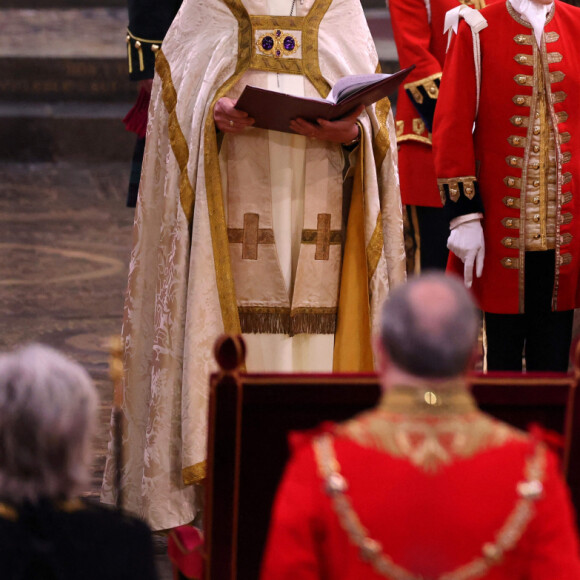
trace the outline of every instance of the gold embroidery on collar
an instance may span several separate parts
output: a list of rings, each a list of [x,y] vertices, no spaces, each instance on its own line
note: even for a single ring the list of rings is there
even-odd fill
[[[521,437],[518,431],[479,412],[472,397],[463,389],[437,389],[427,390],[407,388],[396,389],[388,394],[378,408],[361,415],[339,427],[337,432],[352,439],[362,446],[369,447],[388,453],[394,457],[405,458],[418,468],[430,473],[434,473],[457,460],[472,457],[482,450],[503,445],[507,440]]]

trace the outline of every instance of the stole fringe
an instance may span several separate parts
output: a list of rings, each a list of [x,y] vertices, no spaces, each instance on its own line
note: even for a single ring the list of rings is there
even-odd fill
[[[288,308],[268,307],[239,307],[239,315],[242,332],[252,334],[287,334],[291,336],[304,333],[309,334],[332,334],[336,333],[337,313],[337,308],[299,308],[292,311]]]

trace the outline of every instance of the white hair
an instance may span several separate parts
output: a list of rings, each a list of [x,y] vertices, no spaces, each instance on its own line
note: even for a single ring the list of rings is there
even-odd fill
[[[91,440],[93,434],[98,397],[90,377],[82,367],[53,349],[39,345],[29,345],[12,353],[0,354],[0,496],[13,502],[36,501],[41,498],[62,499],[73,497],[88,483]]]

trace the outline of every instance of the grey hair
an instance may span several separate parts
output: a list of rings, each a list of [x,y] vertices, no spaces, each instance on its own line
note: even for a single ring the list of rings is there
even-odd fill
[[[477,342],[479,329],[479,317],[476,305],[469,292],[459,279],[439,273],[432,272],[413,278],[405,285],[397,287],[384,304],[381,322],[381,344],[395,365],[406,372],[419,377],[447,378],[456,376],[465,371],[470,361]]]
[[[94,428],[98,397],[90,377],[81,366],[49,347],[31,344],[14,352],[0,355],[0,497],[18,503],[25,501],[33,502],[41,498],[66,499],[75,495],[88,483],[91,442]]]

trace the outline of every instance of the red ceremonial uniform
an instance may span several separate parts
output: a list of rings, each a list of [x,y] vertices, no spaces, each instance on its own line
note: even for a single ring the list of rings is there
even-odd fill
[[[387,578],[394,580],[444,579],[529,580],[579,580],[580,560],[571,504],[554,456],[528,436],[479,412],[467,391],[462,388],[434,391],[399,388],[389,393],[379,407],[325,433],[295,441],[295,449],[278,491],[261,576],[261,580],[353,580]]]
[[[579,190],[580,166],[580,10],[557,0],[547,18],[541,46],[537,45],[532,27],[507,3],[494,4],[480,11],[489,25],[479,33],[481,56],[481,88],[476,126],[474,130],[477,97],[472,30],[462,21],[448,54],[434,124],[435,165],[441,193],[453,217],[484,209],[485,260],[481,279],[474,278],[473,288],[483,310],[490,313],[511,314],[524,312],[525,251],[545,233],[532,234],[535,221],[541,225],[553,213],[553,227],[548,223],[547,230],[556,258],[552,299],[552,311],[570,310],[580,305],[580,237],[577,232],[580,208]],[[542,187],[552,192],[553,198],[542,202]],[[464,266],[455,258],[454,267],[461,273]],[[547,121],[542,125],[538,120],[544,114]]]
[[[415,65],[406,82],[399,89],[396,114],[397,142],[399,146],[399,164],[402,200],[404,204],[435,207],[442,207],[437,188],[431,146],[431,131],[433,112],[437,100],[447,45],[447,36],[444,32],[444,21],[446,12],[460,4],[459,0],[389,0],[389,6],[395,43],[401,68]],[[485,6],[485,0],[470,0],[461,3],[478,8]]]

